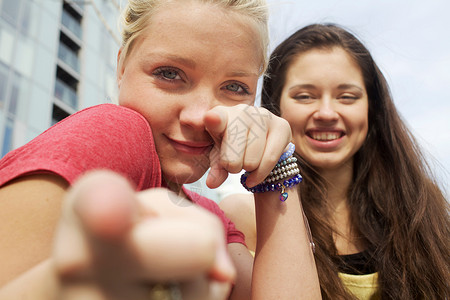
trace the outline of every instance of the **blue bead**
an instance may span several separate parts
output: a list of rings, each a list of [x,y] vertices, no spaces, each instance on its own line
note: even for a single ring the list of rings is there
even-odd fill
[[[275,187],[277,191],[280,191],[282,188],[282,184],[281,183],[277,183]]]

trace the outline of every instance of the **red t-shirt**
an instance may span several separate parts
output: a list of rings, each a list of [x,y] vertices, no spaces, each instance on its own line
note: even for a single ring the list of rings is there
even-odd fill
[[[85,109],[70,116],[53,126],[25,145],[8,153],[0,162],[0,187],[19,176],[42,173],[54,173],[62,177],[70,184],[86,172],[95,169],[108,169],[120,174],[130,180],[138,191],[154,187],[161,187],[162,182],[161,169],[150,126],[144,117],[133,110],[121,106],[110,104],[102,104]],[[185,189],[186,193],[192,201],[214,213],[221,219],[227,232],[228,243],[244,243],[243,235],[225,215],[215,202]]]

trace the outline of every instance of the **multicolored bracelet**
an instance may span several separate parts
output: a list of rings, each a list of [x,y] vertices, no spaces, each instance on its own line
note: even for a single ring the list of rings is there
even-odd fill
[[[272,191],[280,191],[280,195],[279,199],[283,202],[288,198],[288,194],[285,189],[291,188],[303,181],[302,180],[302,176],[299,174],[295,175],[294,177],[287,180],[283,181],[283,183],[279,182],[275,184],[258,184],[257,186],[250,188],[246,186],[245,182],[249,174],[248,171],[241,176],[241,184],[249,191],[253,193],[260,193]]]
[[[246,171],[241,177],[241,184],[249,191],[253,193],[260,193],[274,191],[279,191],[280,195],[279,199],[283,202],[288,198],[288,194],[285,190],[293,187],[301,182],[302,182],[302,177],[299,173],[297,162],[296,164],[297,159],[292,156],[295,150],[295,146],[291,142],[287,151],[281,155],[280,159],[277,164],[267,178],[261,183],[251,188],[246,185],[246,181],[250,173]],[[292,177],[283,181],[275,182],[285,178],[294,175]],[[286,170],[286,166],[289,166],[288,170]]]

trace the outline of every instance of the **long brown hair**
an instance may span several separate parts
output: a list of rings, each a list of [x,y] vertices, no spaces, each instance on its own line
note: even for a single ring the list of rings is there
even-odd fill
[[[419,148],[418,144],[399,115],[392,100],[386,80],[367,49],[353,34],[336,25],[330,24],[313,24],[297,31],[277,47],[271,56],[267,75],[264,79],[261,105],[280,116],[280,97],[285,81],[286,73],[292,62],[299,54],[312,49],[328,49],[339,47],[345,50],[361,68],[369,100],[369,129],[367,137],[363,145],[355,155],[354,160],[353,180],[348,192],[349,205],[353,224],[366,243],[368,252],[374,261],[379,275],[379,285],[382,299],[447,299],[449,295],[450,282],[450,232],[449,205],[437,184]],[[309,220],[316,248],[316,263],[318,270],[323,299],[353,299],[343,285],[338,276],[337,265],[339,258],[333,239],[333,229],[326,212],[326,192],[325,185],[319,174],[300,157],[302,172],[304,183],[300,190],[305,213]]]

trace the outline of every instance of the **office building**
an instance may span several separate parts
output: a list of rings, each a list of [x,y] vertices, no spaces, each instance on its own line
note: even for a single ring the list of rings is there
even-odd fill
[[[115,73],[117,53],[120,44],[117,20],[119,13],[118,0],[0,0],[0,158],[8,152],[24,144],[58,121],[79,110],[99,103],[114,102],[117,92]]]

